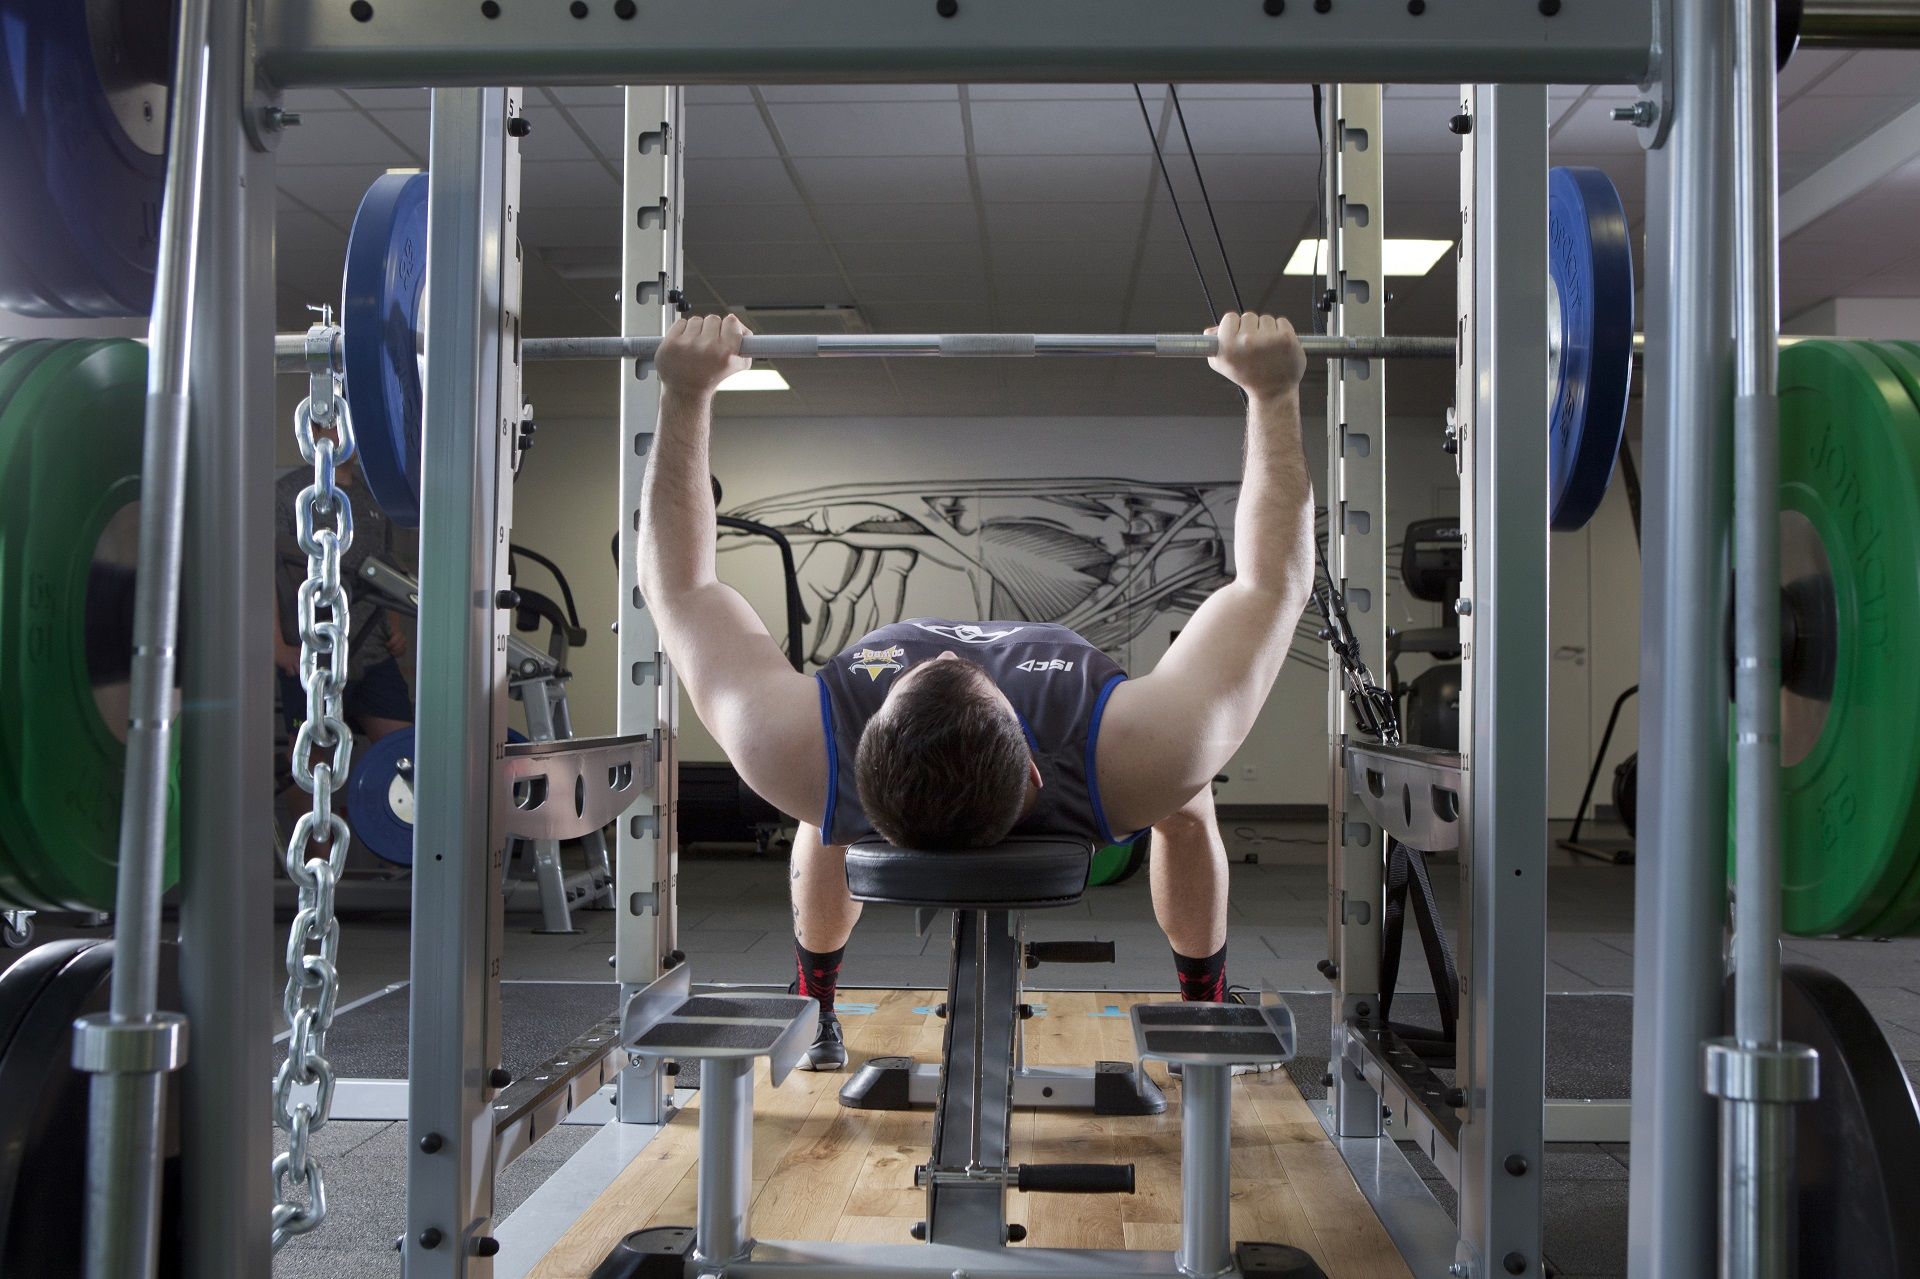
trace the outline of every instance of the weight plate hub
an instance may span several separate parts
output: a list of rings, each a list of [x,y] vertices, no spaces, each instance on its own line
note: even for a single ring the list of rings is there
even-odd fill
[[[150,310],[165,170],[168,93],[154,77],[169,63],[170,23],[130,19],[121,12],[171,8],[100,0],[0,0],[0,174],[0,226],[0,306],[25,314],[48,316],[141,316]]]
[[[1548,187],[1550,447],[1550,526],[1558,531],[1578,530],[1591,520],[1606,492],[1619,449],[1630,385],[1634,326],[1633,266],[1626,214],[1618,192],[1602,170],[1582,167],[1560,167],[1550,170]]]
[[[1853,933],[1867,928],[1888,910],[1912,878],[1920,842],[1920,737],[1912,729],[1920,699],[1920,595],[1913,566],[1920,561],[1920,410],[1887,362],[1868,348],[1832,341],[1798,343],[1782,352],[1780,367],[1781,507],[1792,651],[1783,672],[1782,865],[1784,927],[1797,934]],[[1823,563],[1831,581],[1818,581]]]
[[[419,484],[423,418],[422,355],[417,342],[424,329],[428,184],[426,174],[385,174],[371,185],[357,210],[349,236],[343,285],[342,322],[346,385],[361,465],[370,491],[384,512],[399,525],[417,527],[419,520]]]
[[[19,386],[0,414],[1,533],[11,588],[0,603],[0,691],[13,712],[0,720],[0,753],[20,785],[16,796],[25,820],[7,835],[9,855],[56,909],[110,911],[114,900],[125,755],[126,653],[130,638],[131,571],[141,460],[147,354],[137,341],[60,343]],[[165,884],[178,878],[177,802],[169,803]],[[74,447],[74,431],[85,431],[85,447]]]
[[[413,863],[415,729],[408,727],[388,735],[356,754],[347,789],[347,817],[352,831],[373,854],[390,863],[410,867]],[[508,742],[523,742],[528,739],[516,730],[508,730]]]

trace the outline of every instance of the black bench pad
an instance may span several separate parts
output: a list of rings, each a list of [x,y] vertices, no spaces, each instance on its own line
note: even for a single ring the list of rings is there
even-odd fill
[[[1017,836],[986,849],[934,851],[909,850],[878,842],[853,844],[846,854],[846,878],[852,895],[857,901],[922,907],[1021,910],[1072,904],[1082,898],[1090,870],[1092,849],[1084,843],[1053,838]]]

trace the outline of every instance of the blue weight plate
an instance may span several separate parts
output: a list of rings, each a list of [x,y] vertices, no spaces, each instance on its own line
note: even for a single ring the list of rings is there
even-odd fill
[[[405,728],[379,740],[352,761],[348,795],[348,821],[354,833],[368,849],[383,860],[402,866],[411,866],[413,859],[412,786],[411,773],[404,779],[398,775],[398,762],[413,759],[415,735],[413,728]]]
[[[5,247],[0,250],[0,305],[20,313],[47,316],[139,316],[150,310],[165,167],[168,92],[157,78],[165,74],[170,24],[143,11],[170,9],[164,5],[109,6],[80,0],[0,0],[0,174],[0,225],[6,226]]]
[[[423,391],[418,337],[424,322],[428,180],[425,174],[387,174],[376,180],[361,201],[350,231],[343,284],[342,320],[346,388],[362,469],[374,498],[392,521],[409,528],[418,526]]]
[[[413,865],[413,787],[411,771],[403,780],[398,773],[399,761],[415,759],[415,730],[409,726],[380,740],[354,758],[348,790],[348,820],[353,833],[379,858],[401,866]],[[525,742],[526,738],[519,731],[509,730],[508,742]]]
[[[1620,446],[1630,385],[1635,316],[1633,263],[1626,214],[1617,190],[1603,172],[1594,168],[1557,167],[1549,175],[1550,342],[1557,341],[1558,358],[1550,375],[1550,526],[1557,531],[1584,528],[1603,500]]]

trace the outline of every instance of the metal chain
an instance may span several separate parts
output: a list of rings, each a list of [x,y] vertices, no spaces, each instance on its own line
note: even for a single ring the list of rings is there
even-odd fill
[[[349,650],[349,604],[339,561],[354,537],[351,503],[336,481],[336,469],[356,451],[349,410],[330,359],[333,330],[329,308],[307,334],[310,394],[296,409],[294,427],[302,458],[313,465],[313,482],[300,493],[295,506],[295,534],[309,564],[295,604],[301,643],[299,681],[305,693],[305,712],[291,751],[293,781],[313,798],[311,808],[300,815],[285,849],[285,869],[298,888],[298,910],[289,931],[285,960],[289,980],[282,1005],[292,1035],[274,1089],[274,1122],[288,1133],[288,1149],[273,1160],[272,1248],[321,1225],[327,1211],[324,1176],[308,1141],[328,1120],[336,1078],[323,1050],[336,1008],[339,925],[334,913],[335,892],[349,851],[350,829],[332,804],[348,775],[353,738],[341,712]]]

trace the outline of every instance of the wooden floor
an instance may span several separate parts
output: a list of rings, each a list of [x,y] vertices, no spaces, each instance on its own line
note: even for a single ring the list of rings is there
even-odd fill
[[[756,1093],[751,1234],[758,1239],[824,1239],[902,1243],[924,1210],[924,1192],[913,1187],[913,1169],[927,1158],[932,1111],[872,1112],[841,1109],[836,1093],[848,1075],[796,1072],[778,1089],[770,1089],[762,1060]],[[1289,1077],[1276,1072],[1236,1079],[1233,1098],[1232,1231],[1234,1239],[1289,1243],[1311,1252],[1331,1279],[1392,1279],[1409,1274],[1376,1217]],[[1008,1220],[1027,1225],[1029,1247],[1175,1249],[1179,1243],[1179,1085],[1172,1084],[1165,1114],[1143,1118],[1100,1118],[1083,1113],[1016,1111],[1013,1159],[1017,1162],[1135,1162],[1135,1195],[1007,1195]],[[533,1279],[585,1279],[623,1234],[646,1225],[694,1223],[697,1100],[652,1141],[532,1272]],[[1033,1065],[1073,1065],[1132,1056],[1128,1006],[1168,995],[1032,992],[1047,1012],[1027,1022],[1027,1060]],[[843,1016],[852,1064],[877,1055],[939,1056],[943,1023],[924,1010],[941,997],[932,992],[846,990],[839,1001],[875,1005],[872,1014]]]

